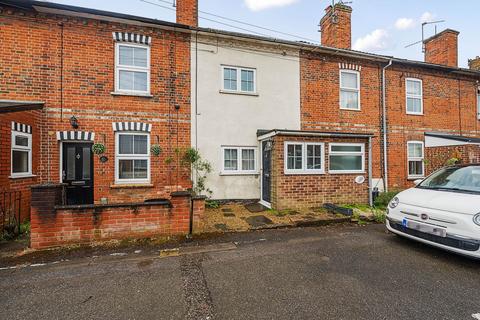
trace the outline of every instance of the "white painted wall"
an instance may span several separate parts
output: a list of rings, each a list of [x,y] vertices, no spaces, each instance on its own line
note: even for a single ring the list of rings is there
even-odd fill
[[[192,41],[192,147],[197,146],[203,158],[211,162],[213,170],[207,179],[207,185],[213,192],[212,199],[260,199],[260,175],[222,175],[222,146],[257,146],[257,167],[260,174],[260,149],[256,134],[258,129],[300,129],[300,64],[297,50],[261,45],[252,41],[246,42],[233,39],[227,40],[198,36],[198,51],[196,51],[195,35]],[[223,79],[221,72],[222,65],[256,68],[257,96],[220,93]],[[196,74],[196,62],[198,60],[198,73]],[[195,86],[198,75],[198,87]],[[194,113],[197,106],[197,114]]]

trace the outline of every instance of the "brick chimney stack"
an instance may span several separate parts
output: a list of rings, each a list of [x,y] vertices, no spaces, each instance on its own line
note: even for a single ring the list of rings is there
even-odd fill
[[[325,10],[325,16],[320,20],[321,36],[321,44],[325,46],[343,49],[351,49],[351,19],[352,7],[338,3],[333,6],[328,6]]]
[[[472,70],[480,71],[480,56],[477,56],[476,58],[468,60],[469,68]]]
[[[198,0],[176,0],[176,23],[187,25],[193,27],[198,27]]]
[[[429,38],[424,41],[425,49],[425,62],[436,64],[444,65],[452,67],[458,67],[458,38],[459,32],[451,29],[447,29]]]

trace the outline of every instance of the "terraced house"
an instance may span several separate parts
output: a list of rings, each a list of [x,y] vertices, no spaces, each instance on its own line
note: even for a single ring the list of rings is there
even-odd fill
[[[478,129],[479,83],[478,58],[471,61],[471,69],[458,68],[458,31],[446,29],[425,41],[425,62],[413,61],[351,50],[351,7],[339,4],[327,8],[321,20],[321,45],[263,37],[198,27],[198,2],[194,0],[177,0],[177,23],[46,2],[0,0],[0,77],[1,187],[6,191],[20,191],[24,218],[29,216],[31,186],[35,184],[32,215],[38,216],[38,208],[56,213],[55,223],[62,214],[76,214],[76,210],[91,210],[91,225],[87,232],[67,231],[66,240],[74,241],[98,236],[97,211],[119,212],[136,204],[140,211],[150,202],[163,208],[174,206],[198,177],[184,161],[184,152],[191,146],[213,165],[206,182],[213,199],[259,201],[266,206],[280,209],[319,206],[325,203],[370,203],[373,190],[402,189],[453,158],[466,162],[478,161],[480,137]],[[177,220],[165,219],[149,225],[144,219],[133,229],[145,232],[186,232],[185,216]],[[62,205],[42,207],[44,197],[63,198]],[[105,238],[133,232],[130,225],[111,235],[100,227]],[[177,207],[194,208],[186,202]]]

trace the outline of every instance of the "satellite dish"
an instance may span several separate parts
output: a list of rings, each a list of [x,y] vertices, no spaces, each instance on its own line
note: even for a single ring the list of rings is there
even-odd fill
[[[363,184],[365,181],[365,177],[363,176],[358,176],[355,178],[355,182],[358,184]]]

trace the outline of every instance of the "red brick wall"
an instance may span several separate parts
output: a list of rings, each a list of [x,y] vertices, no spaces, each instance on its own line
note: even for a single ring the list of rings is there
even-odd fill
[[[448,160],[455,158],[459,160],[459,163],[463,164],[476,163],[480,163],[480,146],[476,145],[463,145],[459,146],[431,147],[425,148],[425,166],[426,174],[429,174],[447,165]]]
[[[425,62],[450,66],[453,67],[458,67],[458,36],[459,32],[453,30],[447,29],[436,35],[430,38],[425,41]]]
[[[2,43],[0,54],[0,99],[39,100],[46,102],[40,130],[41,139],[37,140],[41,146],[38,174],[38,182],[60,182],[60,144],[56,141],[55,132],[63,130],[72,130],[68,119],[74,115],[78,118],[79,131],[95,132],[95,142],[105,143],[108,162],[103,164],[95,156],[94,165],[94,197],[97,204],[103,198],[107,198],[109,203],[125,201],[138,201],[148,198],[164,198],[172,191],[185,189],[191,187],[190,170],[181,166],[179,152],[190,146],[190,37],[186,34],[155,28],[144,27],[87,19],[20,11],[8,7],[0,12],[0,36]],[[122,121],[146,122],[152,124],[151,144],[160,144],[164,152],[159,156],[151,159],[151,186],[141,189],[123,189],[114,187],[115,138],[111,123]],[[114,42],[112,36],[112,31],[136,33],[152,37],[151,54],[151,97],[115,96],[110,93],[114,91]],[[63,50],[63,72],[61,67]],[[178,103],[180,110],[174,109]]]
[[[396,64],[387,70],[386,76],[387,90],[387,110],[389,181],[389,188],[400,189],[412,186],[413,182],[407,179],[407,141],[414,140],[424,141],[424,133],[437,131],[451,134],[480,137],[479,121],[476,114],[477,110],[476,94],[477,90],[476,77],[459,77],[447,73],[424,68],[413,68]],[[377,64],[371,61],[356,59],[341,59],[331,55],[315,54],[303,51],[301,55],[301,128],[305,130],[366,133],[372,133],[377,137],[373,142],[373,178],[383,177],[383,152],[381,79],[383,64]],[[339,106],[339,74],[340,68],[339,63],[361,67],[360,76],[361,89],[360,96],[361,111],[342,110]],[[406,115],[405,77],[419,78],[423,80],[423,99],[424,115]]]
[[[43,188],[33,189],[31,225],[31,248],[40,249],[70,244],[89,243],[114,239],[143,238],[158,236],[183,235],[189,233],[189,226],[191,198],[188,194],[172,195],[170,204],[134,204],[108,207],[100,206],[84,208],[66,207],[54,208],[55,202],[58,202],[58,188]],[[195,199],[193,203],[194,217],[194,228],[201,224],[204,214],[204,199]]]
[[[41,111],[36,110],[32,111],[27,111],[4,114],[0,114],[0,198],[4,191],[21,191],[21,221],[28,219],[30,215],[30,186],[37,183],[39,170],[40,133],[39,124],[41,116]],[[12,121],[23,124],[32,126],[32,177],[22,178],[11,178],[11,126]]]
[[[198,25],[198,0],[176,0],[176,23],[183,24],[195,27],[199,26]]]
[[[320,23],[321,29],[321,44],[325,46],[330,47],[345,49],[351,49],[351,18],[352,8],[346,5],[337,4],[335,7],[335,13],[339,20],[335,23],[332,19],[331,15],[333,7],[332,6],[328,6],[325,11],[326,13],[322,19]]]
[[[272,207],[278,210],[303,208],[320,207],[325,203],[346,204],[368,204],[369,195],[368,184],[368,139],[356,139],[308,137],[275,136],[272,154]],[[317,142],[321,142],[325,143],[325,174],[292,174],[286,175],[284,172],[284,159],[285,161],[284,144],[285,141]],[[333,143],[365,143],[365,173],[361,174],[331,174],[328,172],[329,164],[329,148],[328,144],[333,142]],[[358,184],[354,181],[357,176],[364,176],[366,181],[362,184]]]

